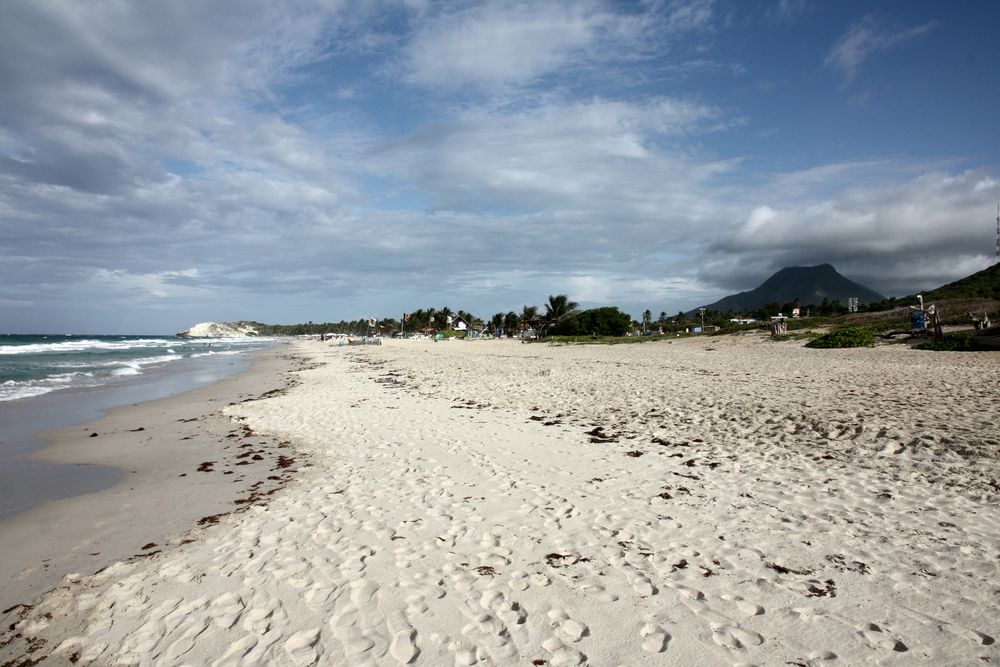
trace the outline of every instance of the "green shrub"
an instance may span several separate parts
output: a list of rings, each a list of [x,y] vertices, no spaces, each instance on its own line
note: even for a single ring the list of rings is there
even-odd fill
[[[551,344],[562,345],[609,345],[632,344],[639,344],[661,340],[665,340],[669,344],[673,340],[664,336],[591,336],[549,336],[542,340]]]
[[[811,331],[800,331],[802,332],[797,332],[773,335],[768,339],[773,342],[783,342],[793,340],[813,340],[819,338],[821,334]]]
[[[917,349],[937,351],[973,351],[972,333],[960,332],[958,333],[948,334],[940,338],[924,342],[915,346]]]
[[[875,343],[874,331],[861,327],[848,326],[833,331],[807,343],[805,347],[822,349],[835,348],[872,347]]]
[[[571,317],[562,320],[552,327],[549,333],[553,335],[568,336],[585,336],[589,335],[606,336],[623,336],[631,327],[631,316],[620,311],[617,307],[603,307],[583,311]]]

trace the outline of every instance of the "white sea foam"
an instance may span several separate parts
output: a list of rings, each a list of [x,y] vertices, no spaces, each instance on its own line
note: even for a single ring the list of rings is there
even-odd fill
[[[45,381],[56,384],[70,384],[76,379],[83,377],[92,377],[95,375],[91,372],[76,372],[72,373],[66,373],[53,375],[45,378]]]
[[[126,350],[135,348],[150,347],[148,348],[163,347],[174,344],[170,341],[157,339],[139,339],[115,341],[107,341],[84,339],[85,340],[68,341],[53,343],[41,343],[22,345],[7,345],[0,347],[0,355],[13,355],[59,353],[63,354],[93,350]]]
[[[172,354],[154,356],[130,360],[108,361],[95,364],[88,364],[81,362],[70,362],[59,364],[56,368],[87,368],[92,370],[57,373],[27,380],[10,380],[0,383],[0,402],[34,397],[62,389],[98,386],[108,381],[108,378],[122,378],[141,375],[144,367],[164,364],[182,359],[182,355]]]
[[[22,385],[6,386],[10,383],[4,383],[0,388],[0,402],[34,397],[54,391],[55,387],[29,386]]]
[[[141,366],[155,364],[165,363],[179,360],[183,358],[182,356],[174,354],[169,355],[164,355],[134,359],[132,362]]]
[[[211,356],[219,356],[236,355],[243,354],[243,351],[237,350],[230,350],[226,351],[211,351],[200,353],[192,354],[191,357],[195,358]]]
[[[194,358],[239,355],[250,350],[262,348],[275,339],[265,338],[229,338],[195,342],[147,338],[120,340],[81,339],[66,341],[51,338],[52,342],[0,346],[0,402],[39,396],[53,391],[71,388],[92,387],[121,381],[148,373],[153,368],[159,367],[187,358]]]
[[[39,396],[50,392],[75,386],[92,386],[98,383],[92,372],[75,372],[58,374],[39,379],[35,379],[24,381],[9,380],[0,384],[0,402]]]
[[[116,376],[125,376],[141,374],[143,366],[157,365],[179,360],[184,358],[178,355],[163,355],[159,356],[142,358],[126,361],[120,361],[110,364],[116,367],[111,371],[111,375]]]

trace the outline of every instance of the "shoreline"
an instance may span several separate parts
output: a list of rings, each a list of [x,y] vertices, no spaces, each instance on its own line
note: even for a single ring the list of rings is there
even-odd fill
[[[0,504],[0,521],[45,502],[100,491],[117,483],[121,472],[111,466],[81,466],[48,462],[33,454],[46,447],[45,433],[97,420],[113,409],[174,396],[224,380],[246,370],[257,354],[251,351],[244,355],[199,359],[185,358],[108,384],[84,387],[72,387],[34,397],[0,402],[0,486],[4,491]]]
[[[179,542],[205,518],[234,511],[234,500],[253,493],[264,494],[285,483],[287,476],[272,480],[279,443],[275,439],[257,434],[248,439],[239,423],[221,413],[226,406],[285,390],[294,382],[289,377],[300,362],[281,344],[255,355],[243,370],[209,384],[164,397],[105,409],[97,419],[38,433],[33,437],[46,443],[26,456],[27,461],[64,466],[71,475],[74,468],[94,466],[120,471],[118,482],[97,491],[51,500],[0,519],[0,543],[4,544],[4,558],[0,560],[0,611],[32,603],[37,596],[55,587],[68,574],[91,574],[118,561],[153,554],[162,546]],[[246,450],[255,453],[239,461],[234,459]]]

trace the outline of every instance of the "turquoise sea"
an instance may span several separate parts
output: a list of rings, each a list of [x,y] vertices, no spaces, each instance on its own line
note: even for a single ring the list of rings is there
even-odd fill
[[[110,408],[170,396],[215,382],[244,370],[255,353],[277,344],[270,338],[192,339],[169,336],[80,335],[0,335],[0,519],[50,500],[75,496],[109,487],[120,478],[120,470],[108,466],[53,464],[32,458],[30,454],[46,444],[33,436],[43,431],[91,421]]]
[[[56,391],[85,387],[97,387],[121,382],[128,378],[156,371],[185,358],[195,359],[224,355],[238,355],[265,348],[272,340],[256,338],[206,339],[188,339],[171,336],[67,335],[0,335],[0,402],[23,400]]]

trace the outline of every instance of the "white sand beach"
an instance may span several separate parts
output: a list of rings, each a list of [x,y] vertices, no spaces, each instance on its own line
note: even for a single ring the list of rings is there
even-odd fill
[[[617,346],[555,346],[499,341],[439,343],[404,340],[365,348],[303,343],[293,349],[308,361],[287,391],[224,408],[234,425],[291,446],[280,473],[297,472],[273,494],[244,497],[244,510],[177,536],[148,557],[120,561],[95,574],[83,571],[67,575],[52,591],[5,612],[0,660],[83,665],[847,665],[976,665],[1000,662],[1000,506],[999,354],[930,353],[893,345],[874,349],[818,350],[747,334]]]

